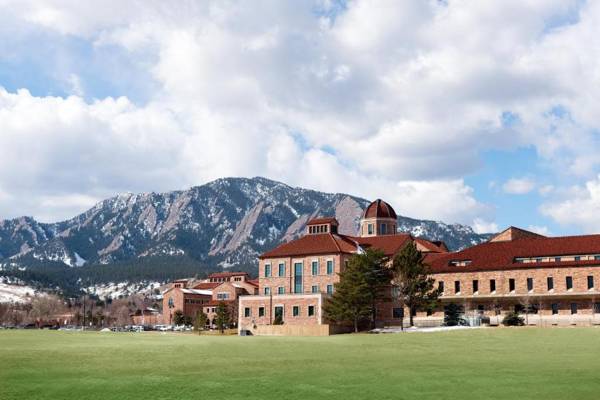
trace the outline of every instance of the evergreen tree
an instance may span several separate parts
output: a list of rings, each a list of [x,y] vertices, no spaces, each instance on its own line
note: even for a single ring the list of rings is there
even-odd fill
[[[180,325],[184,324],[184,316],[183,311],[179,310],[176,310],[173,314],[173,323],[176,325]]]
[[[335,322],[352,322],[355,332],[358,332],[360,321],[370,317],[374,322],[376,302],[382,298],[382,287],[390,282],[390,276],[385,266],[385,257],[381,251],[368,249],[365,253],[353,255],[350,259],[345,269],[339,274],[341,280],[335,286],[335,291],[331,298],[326,302],[324,309],[328,319]]]
[[[450,326],[465,325],[466,323],[465,319],[462,316],[463,312],[463,308],[459,305],[455,303],[450,303],[445,307],[444,320],[444,326]]]
[[[195,318],[194,323],[194,330],[200,333],[200,331],[204,330],[205,327],[207,323],[208,318],[206,314],[202,311],[198,311]]]
[[[429,276],[429,271],[428,267],[424,262],[424,256],[417,248],[415,243],[411,242],[403,248],[401,252],[397,254],[393,261],[394,283],[398,289],[399,300],[403,306],[407,306],[409,310],[409,318],[410,326],[413,326],[413,317],[418,308],[425,307],[433,308],[436,303],[440,293],[439,289],[434,288],[435,279]]]
[[[228,325],[230,318],[228,306],[224,302],[220,302],[217,307],[216,310],[215,323],[220,332],[224,334],[225,327]]]

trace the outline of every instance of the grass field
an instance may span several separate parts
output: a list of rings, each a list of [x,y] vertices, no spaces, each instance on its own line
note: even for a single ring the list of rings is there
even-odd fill
[[[319,338],[265,337],[222,337],[175,334],[78,333],[47,331],[0,331],[0,399],[337,399],[600,399],[600,328],[544,329],[522,328],[518,329],[492,329],[431,333],[414,333],[379,335],[343,335]]]

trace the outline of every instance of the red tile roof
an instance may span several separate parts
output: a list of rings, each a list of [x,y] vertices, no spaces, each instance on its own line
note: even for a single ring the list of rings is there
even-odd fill
[[[197,284],[192,287],[194,289],[202,289],[209,290],[213,289],[221,284],[222,283],[216,282],[202,282]]]
[[[447,248],[443,242],[433,242],[420,238],[414,238],[415,242],[416,242],[422,246],[428,250],[426,251],[437,253],[444,253],[448,252]],[[444,247],[441,246],[443,245]]]
[[[332,224],[339,225],[339,224],[336,218],[332,217],[322,217],[320,218],[314,218],[307,222],[307,225],[313,225],[328,224]]]
[[[326,234],[310,235],[306,235],[287,243],[282,244],[275,248],[262,254],[259,258],[266,258],[309,255],[318,254],[355,253],[357,247],[355,242],[343,235],[328,233]]]
[[[397,219],[396,213],[392,207],[386,202],[380,199],[374,201],[364,210],[362,218],[390,218]]]
[[[217,273],[213,273],[208,276],[208,278],[217,278],[215,279],[222,278],[226,278],[236,276],[248,276],[248,273],[244,272],[221,272]]]
[[[262,259],[266,258],[285,257],[302,256],[324,254],[338,254],[342,253],[353,254],[357,252],[357,246],[360,245],[363,249],[370,248],[379,249],[383,251],[386,256],[392,256],[399,252],[413,237],[409,234],[401,234],[365,237],[356,237],[338,234],[330,234],[307,235],[287,243],[282,244],[274,249],[266,252],[259,257]],[[424,239],[416,239],[433,252],[435,251],[444,252],[445,250]]]
[[[259,280],[257,279],[252,279],[254,280],[250,280],[246,281],[246,283],[250,284],[257,287],[259,286]]]
[[[510,241],[488,242],[477,245],[458,252],[427,255],[426,260],[434,273],[449,272],[463,272],[493,270],[526,269],[533,268],[552,268],[566,266],[600,264],[600,261],[575,261],[528,263],[515,262],[515,258],[566,256],[579,255],[600,254],[600,235],[587,235],[581,236],[556,237],[552,238],[544,237],[535,237],[521,238]],[[469,265],[463,266],[451,266],[450,261],[464,261],[469,260]]]
[[[379,249],[383,251],[385,255],[389,257],[394,255],[402,249],[412,238],[411,234],[400,233],[402,234],[389,235],[366,237],[355,237],[351,239],[356,241],[364,248],[370,248]]]

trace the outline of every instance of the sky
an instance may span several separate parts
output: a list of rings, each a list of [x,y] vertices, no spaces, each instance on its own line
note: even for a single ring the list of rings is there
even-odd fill
[[[600,2],[540,0],[288,1],[133,1],[0,0],[0,220],[28,215],[45,222],[61,221],[85,210],[101,200],[124,192],[160,192],[191,187],[229,176],[264,176],[294,186],[388,200],[400,215],[472,225],[477,232],[491,232],[513,225],[551,235],[600,232],[600,83]]]

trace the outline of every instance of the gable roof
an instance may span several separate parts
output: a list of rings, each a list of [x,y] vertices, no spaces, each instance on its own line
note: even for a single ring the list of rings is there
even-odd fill
[[[430,266],[433,273],[449,272],[466,272],[492,270],[522,269],[537,268],[553,268],[565,266],[600,264],[597,260],[546,262],[534,262],[526,263],[516,262],[516,258],[566,256],[593,254],[600,254],[600,235],[593,235],[558,237],[546,237],[538,236],[522,237],[511,240],[486,242],[457,252],[441,254],[431,254],[426,257],[426,261]],[[470,264],[463,266],[451,266],[450,261],[466,261]]]
[[[424,239],[413,239],[410,234],[402,233],[392,235],[388,235],[365,237],[357,237],[346,235],[327,233],[329,234],[310,235],[306,235],[277,247],[262,254],[259,258],[263,259],[268,258],[303,256],[325,254],[353,254],[357,252],[359,246],[365,249],[370,248],[382,250],[386,256],[390,257],[398,253],[406,244],[412,240],[416,240],[431,252],[447,252],[444,249]]]
[[[310,235],[306,235],[292,241],[280,245],[273,249],[262,254],[259,258],[267,258],[310,255],[325,254],[350,253],[355,253],[357,249],[357,244],[348,237],[344,235],[325,233],[327,234]]]

